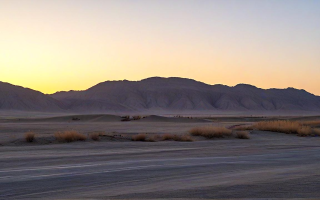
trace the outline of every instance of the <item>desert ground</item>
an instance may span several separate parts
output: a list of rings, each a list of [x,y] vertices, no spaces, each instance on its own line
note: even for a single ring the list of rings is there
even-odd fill
[[[189,130],[195,127],[206,126],[221,126],[230,128],[236,125],[252,124],[258,121],[271,119],[271,117],[227,117],[193,118],[180,117],[172,118],[156,116],[150,116],[142,119],[122,122],[120,116],[106,115],[83,115],[79,116],[42,117],[38,118],[11,117],[7,116],[0,118],[0,199],[182,199],[320,199],[320,137],[299,137],[295,135],[266,131],[250,130],[250,139],[241,139],[230,137],[207,139],[200,137],[194,137],[194,142],[166,141],[149,142],[139,141],[130,141],[132,136],[141,133],[149,135],[160,135],[168,133],[179,135],[189,134]],[[73,130],[86,135],[96,132],[103,133],[98,141],[94,141],[89,138],[85,141],[78,141],[70,143],[57,142],[53,133],[66,130]],[[274,117],[274,119],[318,120],[320,117]],[[33,142],[27,143],[24,137],[26,132],[33,132],[36,136]]]

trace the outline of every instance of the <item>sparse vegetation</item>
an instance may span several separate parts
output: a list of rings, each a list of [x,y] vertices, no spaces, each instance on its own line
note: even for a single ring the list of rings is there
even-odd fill
[[[93,133],[89,134],[89,136],[92,140],[97,141],[101,140],[100,139],[100,136],[101,134],[97,132],[95,133]]]
[[[66,142],[81,141],[85,141],[87,138],[87,136],[76,131],[71,130],[71,131],[58,132],[54,134],[55,138],[60,142]]]
[[[161,138],[162,141],[171,140],[175,141],[190,142],[194,141],[193,138],[188,135],[183,135],[167,134],[163,134]]]
[[[154,142],[159,141],[163,140],[162,139],[161,135],[157,134],[155,134],[150,136],[149,135],[148,140]]]
[[[25,138],[26,142],[32,143],[34,141],[35,137],[35,133],[31,132],[27,132],[25,135]]]
[[[155,134],[154,136],[148,137],[147,137],[146,141],[149,142],[155,142],[159,141],[157,137],[156,136]]]
[[[143,117],[140,116],[133,116],[133,120],[139,120]]]
[[[236,138],[243,139],[250,139],[250,136],[248,131],[238,131],[234,134],[236,134]]]
[[[156,134],[150,135],[142,133],[140,134],[139,134],[132,136],[132,141],[144,141],[149,142],[166,141],[170,140],[174,141],[189,142],[195,141],[193,139],[193,138],[188,135],[183,135],[167,134],[159,135],[161,134]]]
[[[147,135],[143,133],[142,133],[132,136],[132,141],[146,141],[147,137]]]
[[[165,141],[168,140],[173,140],[174,139],[174,135],[172,134],[165,133],[167,134],[163,134],[161,138],[161,140]]]
[[[192,142],[195,140],[193,138],[187,135],[180,135],[182,136],[175,135],[174,140],[175,141],[188,142]]]
[[[130,121],[130,116],[122,116],[121,119],[122,117],[121,121]]]
[[[205,127],[197,127],[190,130],[190,134],[194,136],[201,136],[207,138],[221,138],[227,136],[231,136],[232,132],[232,131],[224,127],[220,127],[209,126]]]

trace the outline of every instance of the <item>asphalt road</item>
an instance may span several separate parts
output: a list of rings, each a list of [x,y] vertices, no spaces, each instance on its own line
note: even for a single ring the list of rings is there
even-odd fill
[[[252,134],[252,139],[248,140],[231,139],[223,140],[188,142],[159,142],[155,143],[133,142],[80,142],[69,144],[8,146],[0,146],[0,199],[145,199],[161,199],[165,198],[198,199],[250,198],[254,199],[265,198],[320,198],[320,138],[300,138],[295,136],[261,133]]]

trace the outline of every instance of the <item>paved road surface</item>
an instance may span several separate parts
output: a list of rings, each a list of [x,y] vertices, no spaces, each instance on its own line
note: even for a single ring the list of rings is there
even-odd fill
[[[191,199],[204,198],[251,198],[255,199],[272,197],[273,198],[320,198],[320,142],[319,138],[310,139],[284,135],[272,138],[260,133],[253,136],[251,140],[239,140],[235,139],[227,140],[203,141],[186,143],[182,142],[160,142],[154,143],[132,142],[81,142],[69,144],[13,146],[6,146],[0,147],[0,199],[109,199],[150,199],[173,198]]]

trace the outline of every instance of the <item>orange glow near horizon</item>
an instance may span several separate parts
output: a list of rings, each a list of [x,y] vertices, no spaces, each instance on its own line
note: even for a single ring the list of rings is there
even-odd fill
[[[70,90],[84,90],[100,82],[111,80],[139,80],[153,76],[190,78],[210,84],[222,84],[232,86],[242,82],[262,88],[283,88],[292,87],[305,90],[320,96],[320,64],[320,60],[320,2],[310,1],[307,6],[302,1],[280,2],[258,1],[245,1],[250,3],[238,3],[234,1],[176,1],[171,3],[163,1],[103,1],[99,0],[93,1],[85,0],[81,1],[65,0],[47,1],[25,0],[2,0],[0,4],[0,81],[7,82],[47,93]]]

